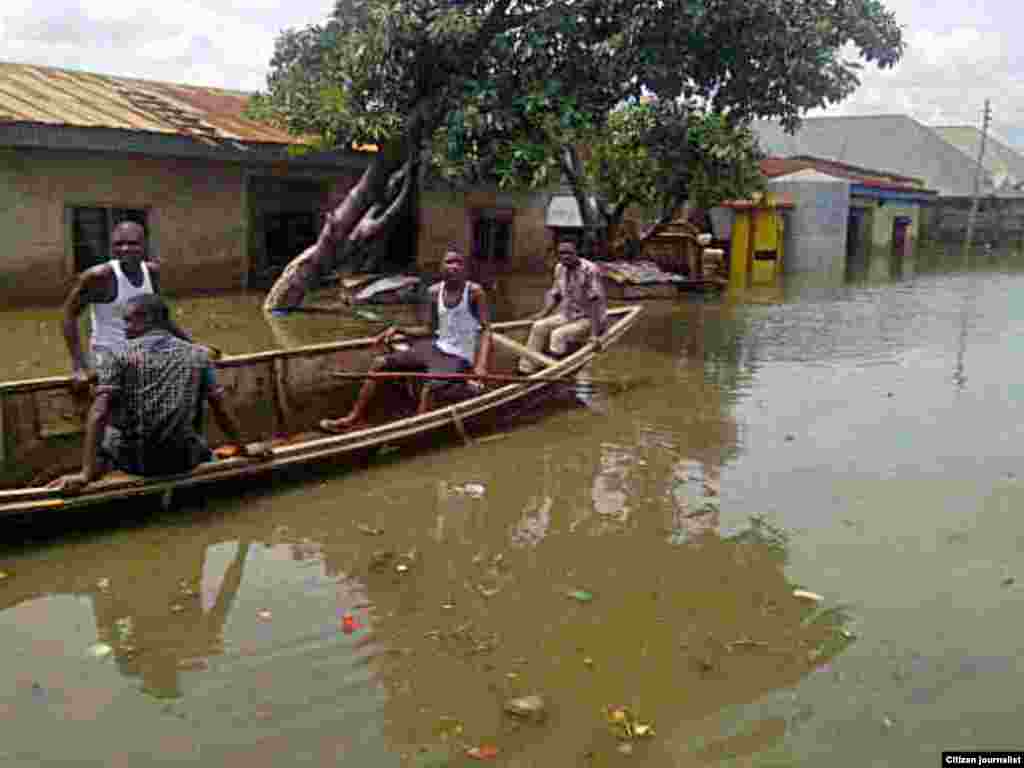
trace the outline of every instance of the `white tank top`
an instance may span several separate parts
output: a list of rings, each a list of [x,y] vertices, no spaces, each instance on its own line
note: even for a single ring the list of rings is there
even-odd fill
[[[144,261],[140,264],[143,277],[142,286],[136,287],[128,280],[120,266],[119,260],[114,259],[108,262],[114,273],[117,289],[115,301],[104,303],[95,302],[90,305],[91,313],[91,347],[118,348],[125,342],[125,324],[123,316],[123,308],[127,301],[135,296],[154,293],[148,269]]]
[[[464,359],[471,365],[475,362],[475,358],[481,325],[470,309],[469,300],[469,282],[466,281],[460,301],[454,308],[448,308],[444,301],[445,290],[443,283],[438,292],[438,332],[435,344],[441,351]]]

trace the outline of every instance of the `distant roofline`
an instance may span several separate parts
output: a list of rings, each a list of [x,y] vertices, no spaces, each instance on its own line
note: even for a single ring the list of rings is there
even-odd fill
[[[855,165],[839,161],[812,155],[799,154],[783,159],[802,160],[813,162],[823,162],[837,167],[846,170],[868,176],[872,176],[882,179],[886,179],[911,182],[917,185],[923,186],[923,182],[921,179],[879,169],[874,169]]]
[[[916,122],[922,125],[917,119],[902,113],[881,113],[883,114],[861,115],[834,115],[806,117],[801,117],[801,122],[832,120],[869,119],[888,118],[900,118]],[[765,122],[770,122],[779,123],[779,120],[766,120]]]

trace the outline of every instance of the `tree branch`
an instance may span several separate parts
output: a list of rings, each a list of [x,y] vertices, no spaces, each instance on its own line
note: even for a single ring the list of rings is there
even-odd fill
[[[395,183],[398,178],[402,178],[402,187],[383,214],[378,215],[384,203],[376,203],[366,213],[355,228],[349,238],[353,242],[372,239],[380,234],[403,206],[408,197],[413,182],[412,159],[410,158],[397,173],[393,175],[391,181]]]

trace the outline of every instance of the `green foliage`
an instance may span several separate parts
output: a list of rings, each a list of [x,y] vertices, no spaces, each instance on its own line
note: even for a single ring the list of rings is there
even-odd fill
[[[627,206],[633,205],[657,213],[656,217],[669,216],[686,201],[693,200],[699,207],[708,208],[725,199],[743,198],[760,187],[761,179],[758,164],[762,156],[753,133],[745,123],[736,124],[720,113],[688,107],[679,103],[650,101],[628,104],[614,111],[603,129],[594,133],[587,144],[590,151],[583,165],[584,183],[599,201],[606,225],[617,226]]]
[[[326,23],[283,32],[277,40],[266,91],[252,99],[249,114],[330,146],[386,142],[407,130],[407,117],[417,111],[425,116],[418,144],[436,173],[454,184],[494,180],[505,186],[536,186],[557,178],[561,159],[558,147],[593,146],[585,175],[612,208],[625,198],[660,206],[686,190],[707,201],[749,189],[754,146],[745,124],[752,118],[778,118],[793,127],[806,110],[841,100],[855,89],[860,62],[843,57],[850,51],[885,68],[900,58],[904,43],[894,17],[876,0],[632,0],[339,0]]]

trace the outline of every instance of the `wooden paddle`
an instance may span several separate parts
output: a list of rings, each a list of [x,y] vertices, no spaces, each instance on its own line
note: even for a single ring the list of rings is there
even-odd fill
[[[558,383],[566,385],[589,384],[596,384],[621,386],[623,382],[601,379],[587,379],[583,381],[577,381],[570,376],[560,377],[526,376],[495,374],[480,375],[460,373],[402,372],[388,371],[362,372],[334,371],[331,375],[337,378],[359,380],[363,379],[434,380],[469,381],[528,384],[537,383]]]

